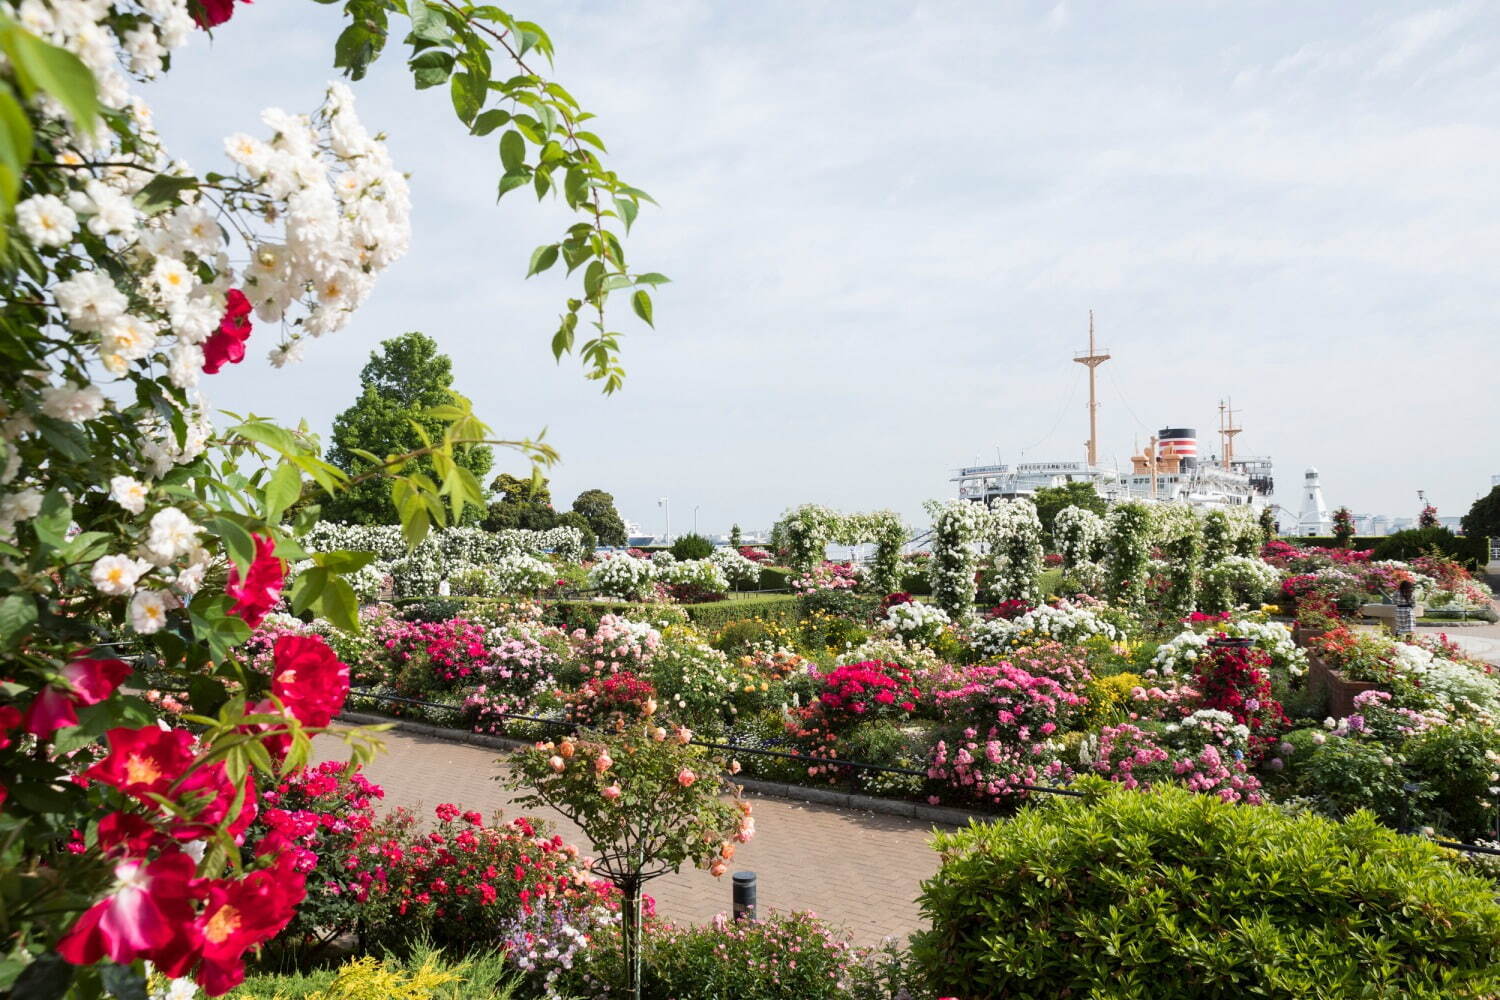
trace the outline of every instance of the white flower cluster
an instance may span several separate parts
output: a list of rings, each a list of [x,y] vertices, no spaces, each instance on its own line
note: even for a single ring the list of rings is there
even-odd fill
[[[1219,743],[1221,739],[1227,737],[1230,749],[1248,753],[1251,733],[1248,725],[1237,723],[1229,712],[1212,709],[1199,709],[1175,723],[1168,723],[1164,728],[1164,734],[1173,742],[1179,742],[1185,745]]]
[[[199,540],[202,529],[178,508],[169,506],[156,511],[150,519],[146,536],[133,555],[111,554],[98,558],[91,567],[90,578],[97,592],[109,596],[130,598],[128,609],[131,627],[140,634],[153,634],[166,626],[168,611],[183,606],[201,587],[212,557]],[[119,483],[133,507],[136,483],[128,488]]]
[[[1491,719],[1500,714],[1500,680],[1460,662],[1432,654],[1430,650],[1406,642],[1394,642],[1394,660],[1397,671],[1420,683],[1422,692],[1435,700],[1442,709],[1451,714]]]
[[[1039,599],[1037,583],[1043,560],[1042,526],[1034,503],[1028,499],[997,500],[991,510],[991,547],[993,558],[993,574],[990,582],[989,597],[997,602],[1021,600],[1033,603]]]
[[[272,108],[262,113],[262,122],[274,133],[268,142],[240,132],[224,141],[227,153],[285,214],[285,238],[262,241],[252,249],[251,262],[244,275],[246,293],[261,320],[278,323],[295,301],[305,301],[309,309],[301,328],[315,336],[341,329],[372,290],[374,276],[405,254],[410,239],[410,199],[406,178],[394,168],[383,142],[369,134],[354,112],[354,96],[343,83],[332,83],[320,113],[311,119]],[[299,334],[294,334],[272,359],[278,365],[292,359]]]
[[[671,565],[677,562],[676,556],[669,550],[665,549],[661,549],[652,553],[649,558],[654,565],[660,567]]]
[[[654,567],[657,580],[665,584],[689,586],[713,593],[726,593],[729,589],[729,582],[726,575],[715,562],[709,559],[680,561]]]
[[[1071,571],[1086,564],[1094,564],[1101,555],[1105,534],[1105,520],[1090,509],[1071,505],[1060,510],[1054,520],[1053,534],[1058,550],[1064,561],[1064,566]]]
[[[1152,659],[1152,666],[1169,677],[1179,672],[1191,673],[1197,661],[1206,655],[1209,643],[1218,631],[1232,637],[1254,639],[1254,646],[1270,656],[1273,669],[1281,670],[1293,677],[1301,676],[1307,670],[1307,655],[1293,640],[1291,632],[1286,626],[1276,622],[1264,622],[1247,619],[1230,621],[1212,625],[1213,632],[1184,631],[1158,648]]]
[[[1074,644],[1096,637],[1118,640],[1122,637],[1120,631],[1094,611],[1064,601],[1055,606],[1043,605],[1011,620],[999,618],[980,623],[970,630],[967,644],[981,658],[989,658],[1013,649],[1050,641]]]
[[[576,527],[565,526],[545,531],[511,529],[495,532],[469,527],[451,527],[431,532],[412,554],[423,553],[448,562],[479,565],[490,564],[505,556],[522,554],[540,557],[549,551],[570,562],[580,557],[582,548],[582,534]],[[343,550],[375,552],[377,560],[392,562],[408,557],[407,547],[399,525],[358,525],[319,521],[300,541],[311,551],[324,552]]]
[[[932,557],[929,570],[933,598],[954,620],[962,620],[972,616],[976,589],[975,574],[978,564],[978,546],[990,524],[989,512],[980,504],[971,501],[954,499],[939,503],[929,503],[925,507],[933,519]]]
[[[74,53],[94,75],[101,103],[108,108],[123,109],[130,105],[132,98],[127,73],[149,80],[162,72],[164,57],[190,40],[196,29],[186,0],[140,0],[138,16],[130,19],[131,26],[118,35],[108,25],[111,13],[128,11],[130,5],[120,0],[63,0],[51,4],[42,0],[24,0],[5,5],[24,29]]]
[[[1274,594],[1281,581],[1282,573],[1277,568],[1256,557],[1230,555],[1205,570],[1205,584],[1211,590],[1220,589],[1235,604],[1246,604],[1257,605]]]
[[[589,587],[604,596],[627,600],[640,600],[649,594],[656,575],[655,568],[651,562],[622,553],[607,553],[589,569],[587,580]]]
[[[911,601],[890,606],[880,625],[881,629],[905,639],[916,639],[928,641],[936,638],[951,621],[949,615],[936,605]]]
[[[529,555],[517,554],[502,557],[486,567],[502,594],[533,594],[553,584],[558,579],[553,565]]]
[[[720,546],[710,555],[709,560],[720,569],[728,581],[738,589],[752,589],[760,582],[761,568],[758,563],[742,555],[732,546]]]

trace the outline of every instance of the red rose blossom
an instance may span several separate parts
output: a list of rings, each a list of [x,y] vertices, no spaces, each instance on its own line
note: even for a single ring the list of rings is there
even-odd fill
[[[304,726],[316,728],[327,726],[342,708],[350,686],[349,667],[340,661],[321,635],[285,635],[278,639],[273,651],[274,669],[272,692]]]
[[[282,561],[274,554],[275,544],[270,538],[255,533],[255,557],[243,579],[237,565],[230,564],[226,593],[236,601],[228,612],[241,618],[252,628],[257,627],[279,600],[284,583],[284,569]]]
[[[204,359],[203,372],[216,375],[225,363],[240,363],[245,355],[245,343],[253,330],[249,316],[252,308],[248,300],[239,289],[230,289],[226,296],[226,310],[216,331],[203,344]],[[232,6],[232,0],[225,0],[224,5],[226,9]],[[228,17],[227,13],[215,24],[220,22]]]
[[[235,0],[196,0],[193,12],[195,22],[202,28],[208,29],[219,25],[229,20],[233,16]],[[240,2],[249,3],[253,0],[240,0]]]

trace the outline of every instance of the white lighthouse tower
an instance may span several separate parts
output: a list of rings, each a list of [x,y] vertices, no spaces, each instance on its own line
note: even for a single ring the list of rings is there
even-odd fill
[[[1326,536],[1332,533],[1332,524],[1321,489],[1318,470],[1310,466],[1305,473],[1302,494],[1302,505],[1296,526],[1295,534],[1300,537]]]

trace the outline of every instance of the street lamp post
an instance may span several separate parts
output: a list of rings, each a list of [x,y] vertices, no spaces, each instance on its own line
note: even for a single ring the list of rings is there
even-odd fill
[[[665,524],[665,543],[671,544],[669,498],[661,496],[658,500],[658,506],[664,510]]]
[[[693,533],[698,535],[698,512],[700,508],[700,505],[695,505],[693,509]]]

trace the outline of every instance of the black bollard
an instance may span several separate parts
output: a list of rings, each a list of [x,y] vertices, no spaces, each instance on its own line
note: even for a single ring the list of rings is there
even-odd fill
[[[757,877],[754,872],[742,871],[733,874],[733,918],[737,921],[743,919],[756,920],[757,886]]]

